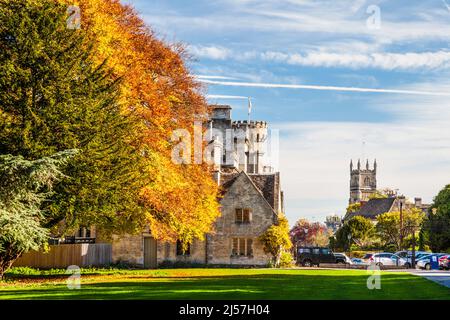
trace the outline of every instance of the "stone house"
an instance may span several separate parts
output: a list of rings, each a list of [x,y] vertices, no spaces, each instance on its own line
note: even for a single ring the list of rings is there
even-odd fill
[[[148,229],[137,235],[115,236],[112,245],[112,262],[123,262],[147,268],[155,268],[162,264],[185,263],[194,263],[214,265],[234,265],[263,266],[267,265],[271,257],[264,252],[263,245],[257,238],[277,221],[277,214],[284,211],[283,196],[280,186],[280,175],[267,160],[268,134],[267,123],[259,121],[231,121],[231,106],[212,106],[212,115],[209,123],[205,124],[209,129],[209,146],[214,167],[214,178],[222,188],[222,196],[220,200],[221,216],[216,220],[213,233],[205,235],[205,241],[195,240],[184,253],[180,243],[160,242],[152,238]]]

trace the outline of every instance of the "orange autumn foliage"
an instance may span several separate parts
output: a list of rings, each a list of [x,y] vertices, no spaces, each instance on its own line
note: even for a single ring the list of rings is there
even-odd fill
[[[130,6],[123,5],[117,0],[54,0],[66,5],[78,5],[81,9],[81,26],[94,38],[96,58],[99,64],[106,60],[107,65],[113,72],[114,77],[121,78],[121,100],[126,112],[132,110],[138,113],[142,120],[141,126],[136,129],[136,139],[130,142],[145,150],[148,162],[146,175],[151,177],[142,193],[141,201],[146,213],[144,218],[150,225],[152,234],[158,239],[169,240],[180,239],[188,243],[195,238],[203,239],[205,233],[210,232],[213,224],[219,214],[217,198],[218,187],[211,176],[210,169],[205,165],[176,165],[171,160],[172,143],[170,139],[173,130],[181,128],[193,132],[193,123],[197,116],[204,117],[207,113],[207,103],[198,84],[185,65],[186,53],[181,45],[169,45],[159,40]]]

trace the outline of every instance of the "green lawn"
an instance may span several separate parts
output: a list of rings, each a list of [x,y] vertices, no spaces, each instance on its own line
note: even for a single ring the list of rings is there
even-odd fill
[[[82,272],[81,290],[69,290],[66,285],[66,277],[62,271],[19,275],[10,272],[4,281],[0,283],[0,299],[422,299],[450,299],[450,289],[420,277],[403,272],[383,272],[381,276],[381,290],[368,290],[366,284],[368,276],[367,271],[353,270],[309,270],[301,269],[285,270],[263,269],[162,269],[158,270],[87,270]]]

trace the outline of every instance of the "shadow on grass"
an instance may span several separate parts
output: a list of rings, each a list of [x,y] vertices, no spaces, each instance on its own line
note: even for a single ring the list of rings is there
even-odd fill
[[[35,287],[8,288],[1,293],[0,299],[170,299],[224,299],[229,300],[252,299],[285,299],[289,300],[306,299],[450,299],[450,289],[446,288],[422,278],[406,274],[382,274],[381,279],[381,290],[369,290],[366,284],[368,275],[332,275],[260,274],[256,275],[211,276],[173,278],[171,277],[127,277],[128,282],[121,279],[103,279],[99,282],[81,284],[81,290],[70,290],[64,285],[42,285]]]

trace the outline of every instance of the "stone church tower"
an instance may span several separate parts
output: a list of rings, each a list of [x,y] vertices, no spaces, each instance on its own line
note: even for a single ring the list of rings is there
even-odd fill
[[[377,167],[377,163],[375,159],[373,169],[370,169],[369,165],[369,161],[366,162],[365,168],[361,168],[361,164],[359,159],[355,170],[351,159],[350,166],[350,193],[349,204],[361,202],[367,202],[370,196],[375,193],[377,189],[376,173]]]

